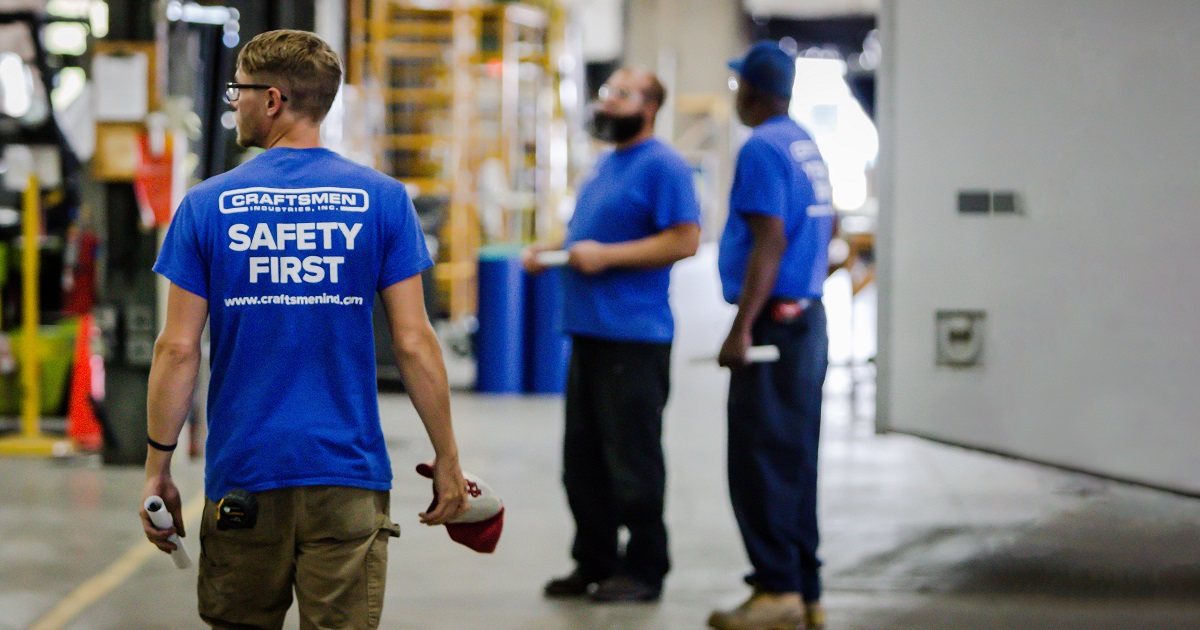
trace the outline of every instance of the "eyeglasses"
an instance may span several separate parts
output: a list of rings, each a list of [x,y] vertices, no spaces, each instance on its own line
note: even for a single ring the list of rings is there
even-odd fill
[[[639,100],[643,95],[642,91],[623,87],[613,88],[606,84],[599,88],[597,96],[600,101],[605,101],[611,99],[623,101]]]
[[[269,89],[275,86],[260,84],[246,84],[230,82],[226,84],[226,89],[224,95],[225,102],[231,104],[239,100],[241,90],[246,89]],[[289,99],[283,94],[280,95],[282,101],[286,101]]]

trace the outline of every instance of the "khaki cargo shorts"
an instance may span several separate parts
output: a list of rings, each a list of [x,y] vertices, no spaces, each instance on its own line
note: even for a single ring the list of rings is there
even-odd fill
[[[389,492],[337,486],[309,486],[257,492],[258,520],[252,529],[218,531],[216,502],[206,500],[200,531],[201,548],[198,587],[199,614],[204,621],[215,628],[280,628],[292,603],[294,589],[303,629],[378,628],[386,583],[388,540],[400,533],[389,517]]]

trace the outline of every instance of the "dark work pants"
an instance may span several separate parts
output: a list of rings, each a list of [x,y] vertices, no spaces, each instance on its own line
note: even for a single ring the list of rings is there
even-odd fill
[[[563,482],[577,529],[572,554],[580,571],[598,581],[621,571],[658,586],[669,569],[668,539],[664,521],[665,465],[661,441],[663,412],[669,392],[670,344],[625,342],[577,336],[573,339],[566,395],[566,418],[563,459]],[[618,548],[618,527],[625,526],[630,534],[623,559]]]
[[[774,592],[799,592],[805,601],[817,601],[821,593],[817,552],[819,539],[817,517],[817,462],[822,400],[822,388],[828,365],[828,341],[825,312],[820,302],[814,302],[792,323],[777,323],[764,314],[754,326],[752,336],[754,345],[776,345],[781,355],[776,363],[755,364],[731,374],[728,408],[728,473],[732,505],[753,570],[746,581],[759,589]]]

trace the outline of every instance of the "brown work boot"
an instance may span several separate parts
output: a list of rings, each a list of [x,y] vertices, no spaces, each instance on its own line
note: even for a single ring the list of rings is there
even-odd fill
[[[763,591],[755,591],[743,604],[729,611],[713,611],[708,620],[708,625],[718,630],[796,630],[805,622],[805,609],[798,593],[774,593]]]
[[[806,630],[822,630],[825,626],[825,611],[817,600],[812,602],[805,602],[805,626]]]

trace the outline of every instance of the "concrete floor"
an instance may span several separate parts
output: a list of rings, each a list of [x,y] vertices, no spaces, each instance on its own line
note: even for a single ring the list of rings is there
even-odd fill
[[[821,456],[821,508],[829,629],[1049,628],[1200,628],[1200,501],[1105,482],[895,435],[875,436],[869,368],[861,368],[856,406],[851,406],[848,368],[832,369],[827,385]],[[713,351],[713,330],[723,330],[731,313],[722,310],[711,277],[712,251],[689,266],[677,265],[672,291],[689,306],[678,306],[673,388],[665,429],[669,476],[668,517],[674,563],[660,604],[603,606],[543,600],[540,593],[544,580],[571,570],[568,552],[573,530],[559,480],[562,402],[557,398],[484,397],[466,391],[474,377],[469,362],[450,357],[454,412],[464,467],[482,475],[503,495],[507,506],[505,534],[495,555],[479,556],[450,541],[442,529],[420,526],[417,515],[429,502],[429,486],[411,468],[431,454],[421,426],[405,395],[385,392],[380,403],[395,473],[391,512],[404,534],[392,542],[383,628],[557,630],[702,628],[712,607],[736,605],[747,593],[740,579],[748,567],[727,499],[724,447],[725,371],[687,359]],[[195,570],[179,571],[145,541],[135,514],[144,476],[139,468],[106,468],[87,458],[68,461],[0,459],[0,628],[149,629],[203,628],[196,615]],[[844,276],[827,283],[832,358],[837,362],[873,354],[873,314],[868,290],[852,331]],[[202,463],[180,459],[174,473],[186,501],[202,492]],[[51,611],[62,612],[79,603],[67,624],[32,625]],[[195,521],[187,545],[198,554]],[[298,628],[294,610],[287,627]]]
[[[822,511],[829,628],[1200,628],[1200,502],[1102,482],[898,436],[873,435],[869,386],[860,387],[859,415],[850,414],[845,368],[830,374],[822,450]],[[508,509],[505,536],[494,556],[478,556],[451,542],[441,529],[421,527],[415,515],[428,503],[428,484],[409,471],[430,452],[414,412],[403,394],[383,394],[381,404],[396,475],[392,511],[404,534],[392,544],[383,628],[505,629],[701,628],[712,606],[736,604],[746,593],[739,579],[747,566],[726,497],[722,411],[725,374],[714,367],[677,360],[666,434],[670,479],[668,513],[675,567],[659,604],[606,606],[546,601],[539,595],[543,580],[571,569],[567,553],[572,530],[558,478],[562,402],[555,398],[497,398],[456,392],[453,403],[465,467],[484,475],[504,496]],[[134,513],[143,478],[140,469],[102,468],[95,460],[53,461],[2,459],[0,471],[0,628],[26,628],[77,587],[144,542]],[[65,627],[80,629],[202,628],[196,615],[195,571],[177,571],[165,556],[156,553]],[[185,497],[197,496],[201,489],[202,463],[181,461],[175,473]]]

